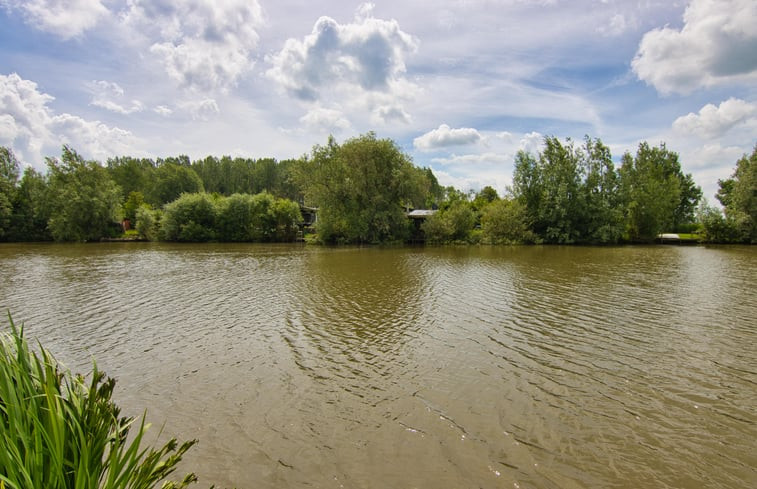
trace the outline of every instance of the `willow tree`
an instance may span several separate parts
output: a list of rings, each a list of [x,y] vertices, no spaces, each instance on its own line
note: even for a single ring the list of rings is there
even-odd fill
[[[54,239],[60,241],[83,241],[96,240],[111,234],[112,225],[120,220],[121,190],[114,182],[105,168],[95,161],[86,161],[70,147],[64,145],[61,160],[47,158],[49,176],[50,216],[48,225]]]
[[[325,146],[317,145],[298,168],[297,176],[298,184],[303,188],[308,204],[318,206],[317,233],[323,242],[376,243],[405,239],[409,230],[409,224],[405,214],[406,207],[421,205],[425,201],[428,184],[425,171],[415,167],[407,156],[389,139],[377,139],[375,134],[371,132],[348,140],[340,145],[331,136]]]

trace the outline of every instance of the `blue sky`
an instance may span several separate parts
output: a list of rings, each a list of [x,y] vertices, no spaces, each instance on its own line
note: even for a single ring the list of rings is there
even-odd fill
[[[443,184],[466,190],[491,185],[502,193],[511,182],[514,155],[521,149],[537,152],[544,136],[601,138],[618,160],[625,151],[635,152],[639,142],[662,143],[680,154],[684,171],[692,174],[711,202],[719,179],[729,177],[739,156],[752,151],[757,139],[757,3],[752,0],[632,1],[610,0],[467,0],[346,2],[307,2],[284,0],[0,0],[0,145],[11,147],[22,162],[43,170],[45,156],[59,156],[61,144],[69,144],[86,157],[102,161],[117,155],[156,157],[184,154],[191,156],[299,157],[332,134],[340,141],[369,131],[391,138],[420,166],[430,166]]]

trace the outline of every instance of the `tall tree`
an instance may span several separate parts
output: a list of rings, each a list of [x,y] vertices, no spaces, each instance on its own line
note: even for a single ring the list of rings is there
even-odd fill
[[[32,167],[27,167],[24,172],[16,191],[13,203],[13,213],[10,231],[7,237],[9,241],[46,241],[53,239],[47,226],[50,215],[50,202],[47,178]]]
[[[667,149],[664,143],[657,147],[650,147],[648,143],[644,142],[639,145],[635,158],[628,153],[624,154],[620,171],[621,183],[621,191],[626,211],[626,226],[629,238],[633,240],[648,241],[652,240],[660,233],[667,231],[676,231],[678,226],[693,221],[694,212],[701,197],[701,189],[695,185],[690,175],[683,175],[678,158],[678,154]]]
[[[619,183],[609,148],[598,139],[593,140],[587,136],[584,144],[581,162],[583,168],[584,180],[582,188],[585,207],[582,225],[582,241],[597,243],[616,243],[621,239],[623,232],[623,215],[619,193]]]
[[[152,180],[156,164],[153,160],[145,158],[135,158],[127,156],[108,158],[106,165],[107,170],[114,181],[121,189],[122,193],[122,198],[125,199],[133,192],[139,192],[144,193],[149,184]]]
[[[157,207],[162,206],[175,200],[183,193],[198,193],[204,191],[204,187],[201,179],[193,169],[186,165],[167,160],[156,168],[152,174],[152,179],[148,184],[144,193],[145,201]]]
[[[525,208],[535,233],[548,243],[573,243],[583,240],[582,227],[586,212],[582,182],[582,173],[584,169],[581,164],[582,155],[569,139],[564,145],[555,137],[545,137],[543,150],[536,158],[520,151],[516,157],[515,173],[513,178],[515,195]]]
[[[19,163],[11,149],[4,147],[0,147],[0,239],[3,239],[7,234],[10,228],[13,211],[13,203],[15,196],[19,173]]]
[[[735,171],[728,180],[719,180],[719,189],[717,198],[725,208],[725,214],[730,226],[734,227],[737,237],[733,240],[757,243],[757,144],[750,156],[745,155],[737,161]]]
[[[59,241],[84,241],[95,240],[111,234],[112,225],[120,220],[121,190],[113,181],[105,168],[95,161],[85,161],[81,156],[68,146],[63,146],[61,162],[54,158],[47,158],[50,187],[51,211],[49,225],[53,238]]]
[[[405,206],[414,200],[412,188],[405,184],[413,177],[415,168],[408,157],[390,139],[377,139],[373,132],[349,140],[340,146],[331,136],[326,146],[314,146],[311,156],[303,162],[297,177],[309,202],[319,207],[318,232],[320,239],[329,242],[381,242],[403,239],[409,230],[409,224],[405,214]]]

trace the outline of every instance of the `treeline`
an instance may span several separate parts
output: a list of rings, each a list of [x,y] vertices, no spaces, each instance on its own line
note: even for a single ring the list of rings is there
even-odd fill
[[[0,241],[90,241],[123,235],[122,221],[127,218],[143,238],[185,241],[223,240],[228,241],[281,241],[294,239],[302,219],[298,204],[291,199],[273,196],[270,190],[294,197],[294,191],[287,187],[289,162],[277,162],[273,160],[214,159],[210,157],[193,163],[186,157],[153,160],[125,157],[109,159],[105,166],[96,161],[86,161],[70,147],[63,146],[61,158],[47,158],[47,172],[43,174],[28,166],[20,176],[20,164],[9,148],[0,148]],[[201,178],[200,174],[207,176],[207,182]]]
[[[739,160],[732,178],[720,182],[718,197],[726,213],[701,202],[702,191],[682,169],[677,154],[662,145],[640,144],[635,154],[625,153],[616,168],[609,149],[600,140],[587,137],[580,143],[546,136],[541,153],[517,153],[512,186],[504,197],[488,186],[477,193],[463,193],[453,187],[441,187],[430,168],[417,168],[393,141],[368,133],[339,144],[332,138],[301,158],[288,160],[211,157],[194,161],[185,156],[161,159],[122,157],[109,159],[105,164],[85,160],[71,148],[64,145],[60,159],[48,157],[45,175],[29,167],[20,175],[21,166],[9,149],[0,147],[0,241],[87,241],[122,235],[121,220],[127,218],[140,236],[152,240],[193,241],[290,241],[302,227],[301,204],[318,209],[313,239],[326,243],[385,243],[421,239],[435,243],[589,243],[650,242],[663,232],[697,232],[705,240],[715,242],[755,242],[757,150]],[[407,218],[408,209],[436,209],[422,225]]]
[[[338,145],[332,138],[325,147],[316,146],[311,155],[289,160],[212,157],[194,161],[185,156],[157,159],[122,157],[109,159],[105,164],[86,160],[72,148],[64,145],[60,158],[46,158],[47,172],[41,173],[28,166],[21,175],[21,164],[9,148],[0,147],[0,241],[91,241],[122,236],[122,220],[127,219],[140,237],[151,240],[190,241],[292,241],[303,223],[300,203],[319,207],[318,239],[324,242],[373,243],[403,240],[407,235],[405,208],[436,205],[444,193],[430,169],[417,168],[390,140],[378,140],[373,132]]]
[[[429,242],[503,243],[606,244],[653,241],[662,233],[696,234],[702,242],[757,243],[757,146],[751,156],[741,158],[731,179],[719,181],[720,190],[717,196],[725,208],[725,215],[702,200],[702,192],[690,175],[682,172],[677,153],[668,150],[664,144],[654,147],[645,142],[640,144],[635,154],[626,151],[616,169],[609,148],[599,140],[586,137],[580,145],[570,140],[563,142],[554,137],[545,137],[543,150],[535,155],[522,151],[516,154],[512,188],[507,196],[500,198],[491,186],[470,197],[459,193],[443,203],[439,211],[421,225]]]

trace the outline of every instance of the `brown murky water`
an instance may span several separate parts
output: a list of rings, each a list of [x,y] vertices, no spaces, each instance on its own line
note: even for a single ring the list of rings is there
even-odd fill
[[[99,244],[93,245],[0,245],[0,305],[75,371],[87,371],[93,356],[101,368],[118,379],[118,400],[128,414],[141,414],[146,407],[156,436],[163,421],[166,434],[201,440],[188,456],[185,468],[197,471],[202,484],[246,488],[753,488],[757,480],[757,247],[648,247],[588,248],[577,247],[336,249],[296,246],[230,245]]]

